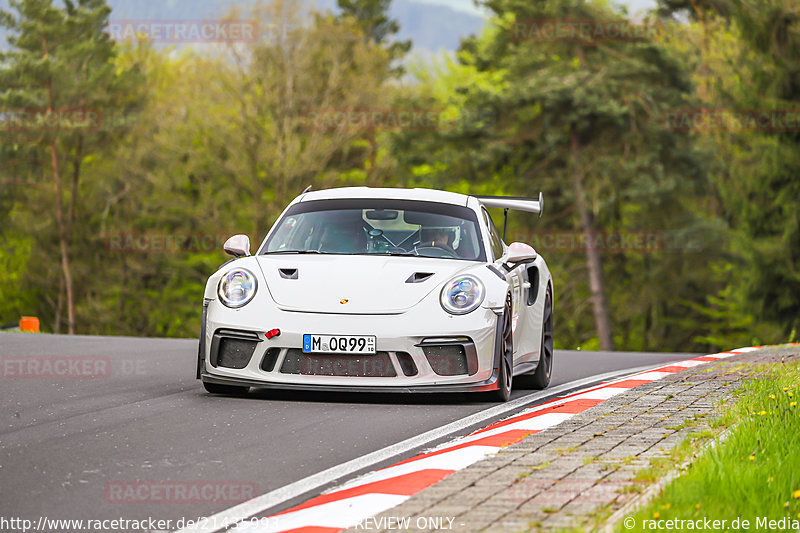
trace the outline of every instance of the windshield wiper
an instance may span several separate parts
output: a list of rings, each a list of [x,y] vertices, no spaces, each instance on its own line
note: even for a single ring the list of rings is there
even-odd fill
[[[259,255],[287,254],[330,254],[330,252],[325,252],[317,250],[280,250],[278,251],[268,251]]]
[[[352,255],[375,256],[389,256],[410,257],[421,257],[417,254],[408,252],[363,252],[365,253],[349,254]]]

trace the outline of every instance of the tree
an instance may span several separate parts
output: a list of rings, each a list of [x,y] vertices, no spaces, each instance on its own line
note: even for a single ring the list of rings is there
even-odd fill
[[[676,14],[687,16],[694,20],[701,21],[705,21],[710,13],[726,16],[730,14],[735,0],[659,0],[658,12],[663,17],[670,17]]]
[[[86,158],[112,140],[118,132],[118,128],[104,127],[101,114],[110,110],[122,112],[136,103],[129,96],[136,83],[134,73],[116,73],[114,65],[115,46],[104,31],[110,11],[104,0],[65,0],[63,7],[53,5],[52,0],[10,0],[10,7],[15,11],[0,11],[0,24],[10,31],[9,42],[11,49],[0,57],[0,85],[7,88],[0,94],[0,103],[14,118],[16,127],[4,132],[18,148],[14,154],[3,154],[11,158],[32,158],[47,165],[53,187],[54,220],[56,228],[61,271],[61,288],[58,301],[66,300],[68,333],[74,334],[76,330],[75,301],[72,261],[76,219],[81,207],[80,199],[82,168]]]
[[[108,248],[102,259],[82,257],[81,266],[94,272],[94,278],[85,280],[84,312],[96,318],[87,326],[92,333],[170,336],[197,336],[200,307],[196,302],[210,273],[227,260],[221,245],[233,233],[247,233],[255,246],[287,203],[311,183],[316,187],[345,183],[363,161],[363,149],[354,145],[363,130],[340,126],[337,109],[374,107],[389,65],[387,52],[364,38],[353,19],[340,20],[330,15],[311,14],[305,19],[289,3],[269,2],[246,17],[259,20],[260,25],[287,28],[248,45],[234,45],[217,56],[189,51],[165,53],[146,46],[123,50],[117,58],[117,68],[139,64],[147,81],[146,105],[131,123],[131,133],[95,164],[103,177],[90,192],[95,213],[87,223],[97,237],[93,245]]]
[[[278,0],[255,11],[253,17],[281,27],[294,28],[271,40],[256,43],[243,53],[234,49],[235,73],[222,81],[231,100],[236,103],[236,114],[232,119],[240,126],[233,139],[210,140],[211,144],[224,143],[224,150],[238,150],[245,158],[247,169],[235,178],[258,202],[253,206],[256,231],[264,231],[290,198],[312,184],[336,183],[343,174],[362,163],[355,154],[362,154],[352,146],[364,133],[364,126],[349,123],[347,111],[377,108],[389,71],[390,59],[387,52],[371,40],[364,40],[357,22],[350,18],[342,19],[319,13],[312,14],[307,24],[302,23],[299,14]]]
[[[681,195],[698,190],[703,179],[686,133],[665,131],[658,119],[665,110],[684,105],[692,89],[686,72],[673,54],[655,40],[550,40],[537,38],[535,25],[542,21],[592,20],[598,27],[626,24],[616,13],[583,2],[567,1],[535,3],[495,0],[485,4],[494,11],[496,27],[481,38],[467,39],[458,54],[461,62],[483,76],[467,75],[468,82],[456,90],[464,95],[464,116],[477,117],[451,132],[473,146],[468,157],[462,149],[457,175],[508,193],[536,195],[541,188],[548,198],[548,217],[559,219],[556,228],[575,227],[585,238],[584,268],[588,274],[588,295],[576,284],[575,266],[565,276],[568,287],[556,292],[564,298],[572,298],[570,323],[588,296],[600,349],[611,350],[615,345],[603,252],[597,244],[601,231],[656,230],[667,220],[676,223],[685,212]],[[665,216],[660,221],[639,215],[642,209]],[[469,85],[480,78],[499,81]],[[625,267],[614,260],[614,271]],[[453,173],[454,168],[445,168],[442,173]]]
[[[399,62],[411,47],[411,41],[397,41],[391,39],[400,29],[398,22],[388,16],[388,11],[392,0],[336,0],[340,11],[339,19],[355,21],[367,40],[384,48],[387,52],[390,60]],[[373,186],[377,184],[378,176],[378,155],[379,149],[378,132],[372,127],[363,132],[364,139],[368,149],[366,165],[367,183]],[[386,75],[400,76],[404,71],[404,67],[396,65],[392,70],[386,71]]]
[[[762,342],[776,342],[780,338],[771,331],[776,324],[786,337],[800,330],[800,259],[796,252],[800,247],[800,141],[800,132],[794,127],[770,129],[746,124],[740,127],[729,121],[723,127],[697,131],[699,138],[713,147],[714,165],[712,171],[719,212],[730,228],[727,252],[737,274],[713,296],[715,305],[730,310],[733,317],[752,316],[758,332],[771,332],[761,337]],[[690,25],[671,43],[699,66],[694,75],[707,90],[697,95],[701,107],[731,115],[743,112],[772,112],[779,119],[786,112],[795,113],[800,101],[800,18],[794,0],[729,0],[710,10],[703,22],[703,38],[699,40]],[[665,8],[673,8],[674,2],[661,2]]]
[[[411,41],[398,41],[388,42],[400,29],[397,21],[389,17],[388,12],[391,0],[336,0],[342,17],[351,17],[356,20],[364,35],[375,43],[386,47],[392,59],[399,59],[411,49]]]

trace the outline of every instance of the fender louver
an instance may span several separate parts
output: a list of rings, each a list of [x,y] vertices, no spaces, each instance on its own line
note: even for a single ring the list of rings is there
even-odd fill
[[[279,273],[282,278],[287,279],[298,279],[298,268],[279,268]]]
[[[425,281],[435,274],[434,273],[416,272],[407,279],[405,283],[419,283]]]

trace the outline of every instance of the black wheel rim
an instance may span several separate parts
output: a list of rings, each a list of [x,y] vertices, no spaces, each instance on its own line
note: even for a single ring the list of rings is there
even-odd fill
[[[548,288],[544,308],[543,328],[542,335],[542,361],[545,366],[545,374],[548,379],[552,371],[553,348],[553,326],[552,297]]]

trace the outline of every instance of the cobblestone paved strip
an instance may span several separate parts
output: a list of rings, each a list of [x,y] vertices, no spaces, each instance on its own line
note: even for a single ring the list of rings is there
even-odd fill
[[[552,428],[533,434],[493,455],[451,475],[438,484],[423,490],[399,505],[377,516],[410,518],[404,531],[442,531],[430,524],[452,524],[452,532],[512,533],[518,531],[555,530],[591,527],[593,513],[602,508],[619,509],[637,495],[631,490],[636,472],[649,465],[651,459],[666,456],[691,433],[707,429],[717,404],[739,386],[742,376],[738,369],[740,364],[800,359],[800,348],[768,348],[692,368],[637,387],[608,399]],[[369,529],[374,533],[397,533],[397,529]],[[361,527],[354,527],[349,532],[366,531]]]

